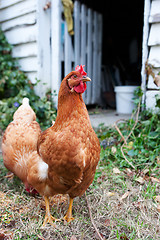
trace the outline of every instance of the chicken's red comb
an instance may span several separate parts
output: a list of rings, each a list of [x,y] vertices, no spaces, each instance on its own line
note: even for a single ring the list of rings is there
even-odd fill
[[[83,70],[85,69],[83,69],[85,65],[80,64],[82,65],[79,66],[78,64],[75,68],[75,71],[77,71],[81,73],[81,75],[85,76],[86,75],[88,74]]]

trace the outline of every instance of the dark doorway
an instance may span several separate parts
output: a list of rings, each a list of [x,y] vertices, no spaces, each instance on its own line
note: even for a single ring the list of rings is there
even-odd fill
[[[123,0],[125,1],[101,1],[103,0],[95,1],[89,0],[80,1],[89,7],[102,13],[103,15],[103,33],[102,56],[102,88],[103,102],[107,102],[105,104],[111,107],[115,107],[114,98],[114,86],[119,85],[137,85],[137,86],[141,84],[141,72],[142,50],[143,19],[144,9],[144,1],[135,0],[133,1]]]

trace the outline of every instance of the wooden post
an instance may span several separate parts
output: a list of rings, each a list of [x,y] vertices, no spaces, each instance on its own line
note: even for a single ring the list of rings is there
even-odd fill
[[[142,103],[143,104],[145,103],[146,93],[146,81],[145,64],[146,63],[148,56],[148,44],[149,28],[149,18],[151,2],[150,0],[145,0],[144,13],[144,18],[143,35],[142,52],[142,61],[141,78],[142,78],[141,87],[143,92]]]
[[[46,0],[40,0],[42,1],[37,0],[37,23],[38,31],[37,35],[38,53],[38,61],[37,78],[42,81],[37,86],[38,95],[43,96],[45,95],[47,89],[49,89],[51,85],[51,52],[50,39],[51,19],[50,9],[47,9],[45,12],[44,9],[43,9],[46,3]]]
[[[74,40],[75,38],[74,43],[75,59],[75,66],[79,65],[81,64],[80,53],[80,5],[79,1],[75,1],[74,6],[74,29],[75,35]]]
[[[52,41],[51,44],[52,48],[51,65],[51,77],[52,75],[51,83],[52,93],[56,92],[56,96],[54,97],[54,101],[57,107],[58,99],[58,95],[59,89],[61,82],[61,60],[60,56],[61,42],[61,9],[62,7],[61,0],[53,0],[51,4],[51,20],[52,26],[51,37]]]

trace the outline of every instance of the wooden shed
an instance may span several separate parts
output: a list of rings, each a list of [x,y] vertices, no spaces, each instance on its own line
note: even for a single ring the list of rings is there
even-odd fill
[[[74,35],[68,34],[67,24],[63,12],[64,12],[63,5],[61,0],[53,0],[49,1],[45,0],[0,0],[0,25],[8,40],[13,46],[13,57],[18,58],[21,68],[34,83],[36,78],[42,81],[37,87],[37,91],[40,96],[44,95],[47,89],[50,87],[53,93],[58,92],[61,81],[65,75],[69,73],[76,65],[81,64],[86,65],[85,69],[92,80],[92,84],[88,84],[87,90],[84,96],[85,104],[100,104],[110,106],[110,102],[114,99],[114,85],[141,85],[144,92],[144,97],[143,101],[151,108],[155,106],[155,96],[158,92],[158,87],[156,87],[151,76],[149,76],[149,82],[145,71],[145,64],[148,58],[148,63],[154,66],[155,73],[160,71],[160,6],[160,0],[145,0],[143,1],[135,0],[131,3],[127,0],[114,2],[114,1],[100,1],[84,0],[74,0],[73,21]],[[55,95],[54,100],[57,104],[57,96]]]
[[[85,94],[84,97],[86,104],[91,104],[98,103],[100,96],[101,63],[102,45],[102,15],[96,11],[89,8],[84,4],[80,3],[79,1],[75,1],[74,6],[73,22],[74,32],[72,36],[68,33],[67,26],[63,13],[63,6],[61,0],[56,0],[48,2],[45,0],[37,1],[39,0],[0,0],[0,24],[8,40],[13,46],[13,57],[18,58],[22,70],[26,73],[34,84],[36,78],[41,81],[37,88],[37,91],[40,96],[44,95],[47,89],[51,88],[52,92],[54,93],[58,93],[61,81],[65,75],[74,69],[76,65],[86,65],[85,70],[92,79],[92,85],[89,85]],[[57,95],[55,94],[54,100],[57,104]]]
[[[149,110],[150,108],[155,109],[156,101],[156,95],[160,95],[159,87],[154,83],[154,76],[156,76],[156,74],[160,73],[160,0],[145,0],[144,15],[144,22],[143,35],[142,64],[142,88],[145,94],[144,95],[143,102],[146,103],[146,106]],[[151,74],[147,75],[145,70],[146,66],[146,62],[147,62],[154,74]]]

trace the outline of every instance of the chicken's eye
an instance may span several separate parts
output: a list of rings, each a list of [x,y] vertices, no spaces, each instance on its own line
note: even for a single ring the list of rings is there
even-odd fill
[[[75,78],[77,78],[77,75],[72,76]]]

